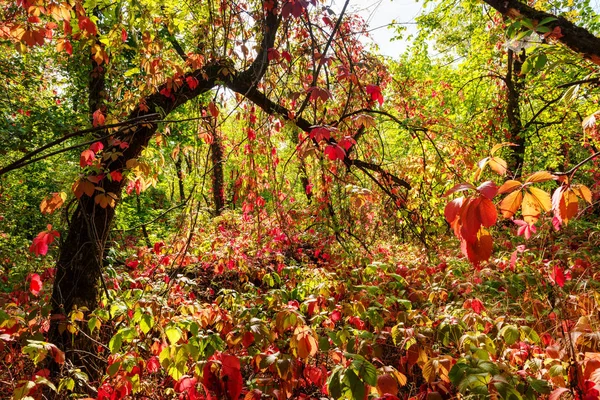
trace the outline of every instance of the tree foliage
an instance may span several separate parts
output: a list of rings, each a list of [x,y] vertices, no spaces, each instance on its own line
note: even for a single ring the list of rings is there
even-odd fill
[[[0,256],[2,260],[0,326],[1,381],[11,383],[1,394],[19,399],[48,397],[236,399],[284,398],[551,398],[593,398],[599,394],[597,289],[598,109],[599,19],[588,2],[432,1],[418,20],[419,32],[408,51],[395,60],[383,58],[359,40],[370,27],[344,3],[340,12],[319,0],[169,1],[76,1],[54,2],[19,0],[0,3],[0,81],[6,95],[0,102],[3,162],[0,167]]]

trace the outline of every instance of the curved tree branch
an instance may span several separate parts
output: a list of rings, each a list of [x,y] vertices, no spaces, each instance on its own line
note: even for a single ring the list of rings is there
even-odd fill
[[[494,8],[503,15],[512,19],[526,18],[531,20],[534,26],[541,21],[547,18],[557,18],[544,25],[553,31],[549,36],[596,64],[600,66],[600,39],[592,34],[587,30],[572,23],[562,16],[558,16],[542,11],[536,9],[516,0],[482,0],[487,4]]]

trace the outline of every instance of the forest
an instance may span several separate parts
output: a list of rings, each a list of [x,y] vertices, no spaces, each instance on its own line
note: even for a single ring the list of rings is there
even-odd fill
[[[386,56],[368,39],[374,28],[356,11],[364,2],[356,0],[0,0],[0,397],[4,399],[204,399],[208,400],[313,399],[393,400],[488,399],[600,399],[600,134],[600,6],[588,0],[424,0],[413,34],[400,23],[389,24],[395,38],[410,44],[395,57]]]

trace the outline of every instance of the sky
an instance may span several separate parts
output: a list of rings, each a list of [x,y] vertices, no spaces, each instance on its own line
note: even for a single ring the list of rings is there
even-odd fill
[[[393,22],[402,23],[406,28],[403,34],[404,38],[417,32],[416,27],[416,18],[420,13],[423,6],[414,0],[350,0],[349,6],[347,11],[357,13],[363,17],[367,22],[371,30],[370,34],[372,41],[376,43],[380,49],[380,53],[389,57],[396,58],[405,51],[410,43],[408,40],[391,41],[395,34],[393,30],[388,29],[387,26]],[[340,12],[344,4],[344,0],[333,0],[333,4],[331,8],[336,12]],[[365,43],[370,42],[366,38]]]

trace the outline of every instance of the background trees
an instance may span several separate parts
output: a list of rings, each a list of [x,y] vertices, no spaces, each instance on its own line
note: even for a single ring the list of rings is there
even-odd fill
[[[572,23],[518,3],[490,3],[500,14],[479,2],[439,3],[420,20],[421,32],[410,51],[398,60],[384,60],[363,47],[358,36],[368,28],[356,15],[336,14],[324,3],[297,0],[232,2],[4,3],[0,37],[6,53],[2,66],[8,97],[2,105],[8,140],[3,145],[3,247],[7,297],[14,301],[2,313],[3,344],[12,358],[22,347],[35,363],[49,358],[61,392],[84,392],[91,396],[119,398],[134,393],[148,395],[155,389],[194,398],[199,391],[236,399],[244,387],[284,398],[312,389],[338,397],[362,398],[370,386],[380,394],[414,393],[422,383],[421,393],[535,396],[566,387],[566,379],[582,393],[593,389],[576,369],[550,376],[542,372],[519,378],[522,365],[510,346],[541,342],[536,330],[561,326],[517,326],[479,317],[486,306],[476,296],[461,300],[461,325],[444,305],[470,295],[474,282],[457,283],[472,267],[451,257],[448,233],[453,228],[469,261],[498,275],[496,288],[481,288],[480,296],[509,291],[508,301],[526,294],[541,304],[531,315],[556,313],[556,295],[574,271],[563,267],[560,253],[552,262],[535,259],[551,271],[549,289],[536,294],[532,284],[521,285],[503,271],[517,267],[533,282],[542,276],[516,261],[523,247],[486,264],[493,251],[490,232],[498,217],[492,198],[499,192],[515,197],[523,191],[524,204],[500,202],[503,217],[517,217],[515,232],[530,238],[539,226],[548,228],[537,238],[544,249],[553,236],[551,209],[563,228],[591,199],[595,181],[595,161],[577,165],[595,150],[595,66],[557,43],[562,43],[595,63],[598,39]],[[12,387],[20,397],[33,393],[47,381],[35,378]],[[594,31],[594,12],[586,7],[581,14],[566,15]],[[483,363],[501,353],[514,368],[507,372]],[[493,380],[484,385],[463,381],[465,367]],[[29,308],[28,300],[44,293],[42,283],[54,282],[50,297]],[[26,253],[37,255],[55,254],[56,269]],[[479,333],[506,339],[506,347],[491,345]],[[465,190],[472,194],[451,203],[443,195]],[[426,319],[416,318],[427,302],[436,307]],[[496,231],[512,251],[509,227]],[[594,282],[594,270],[584,268],[580,282]],[[422,335],[420,344],[404,324],[414,326]],[[581,370],[588,362],[568,352]],[[19,280],[27,282],[24,292],[13,291]],[[553,179],[562,183],[552,202]],[[483,343],[487,356],[469,348]],[[329,356],[341,366],[327,371]],[[387,360],[384,345],[397,348]],[[41,202],[43,218],[33,216]],[[377,285],[389,288],[389,300]]]

